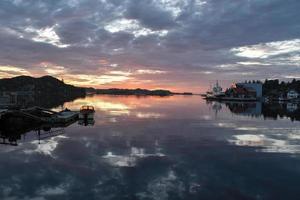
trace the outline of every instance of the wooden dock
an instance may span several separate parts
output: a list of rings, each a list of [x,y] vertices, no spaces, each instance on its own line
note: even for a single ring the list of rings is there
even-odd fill
[[[3,119],[11,117],[15,117],[32,120],[32,121],[40,123],[62,124],[77,120],[78,118],[79,112],[74,111],[66,110],[59,112],[54,111],[47,109],[39,107],[31,107],[31,108],[16,110],[12,110],[6,109],[0,110],[0,119]]]

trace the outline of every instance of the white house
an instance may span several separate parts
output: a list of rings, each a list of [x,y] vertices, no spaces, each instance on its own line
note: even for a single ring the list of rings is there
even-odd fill
[[[290,99],[295,99],[299,97],[300,96],[298,92],[294,90],[290,90],[287,94],[287,98]]]

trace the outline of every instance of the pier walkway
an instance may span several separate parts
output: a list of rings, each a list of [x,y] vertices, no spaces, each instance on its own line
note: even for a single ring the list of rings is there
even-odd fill
[[[30,107],[32,108],[22,109],[6,109],[0,110],[0,119],[3,119],[11,117],[16,117],[33,120],[34,122],[43,123],[67,123],[74,120],[78,119],[79,112],[74,111],[66,110],[59,112],[54,111],[47,109],[39,107]]]

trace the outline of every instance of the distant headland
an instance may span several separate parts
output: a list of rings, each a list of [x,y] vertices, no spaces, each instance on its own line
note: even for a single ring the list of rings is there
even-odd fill
[[[182,95],[192,95],[192,93],[184,92],[186,93],[180,93],[174,92],[167,90],[162,89],[154,90],[143,89],[139,88],[135,89],[122,89],[118,88],[104,89],[97,89],[89,87],[90,88],[82,87],[78,87],[68,84],[63,81],[51,76],[45,76],[37,78],[32,77],[28,76],[16,76],[18,77],[0,79],[0,93],[7,92],[18,91],[27,92],[31,92],[35,94],[35,95],[42,94],[41,98],[47,96],[52,95],[56,97],[68,98],[69,97],[71,98],[83,96],[87,94],[96,94],[119,95],[126,95],[149,96],[159,96]]]
[[[32,106],[55,107],[61,105],[67,101],[71,101],[77,98],[84,97],[86,93],[85,89],[66,84],[62,81],[55,78],[51,76],[45,76],[37,78],[32,77],[28,76],[19,76],[17,77],[0,79],[0,105],[13,105]]]
[[[102,89],[86,88],[86,92],[89,94],[97,94],[116,95],[126,95],[145,96],[161,96],[180,95],[193,95],[193,93],[186,92],[182,93],[178,93],[167,90],[162,89],[154,90],[143,89],[139,88],[135,89],[124,89],[118,88]]]

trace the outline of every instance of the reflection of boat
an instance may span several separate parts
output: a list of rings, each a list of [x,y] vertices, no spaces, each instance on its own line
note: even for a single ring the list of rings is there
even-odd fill
[[[82,106],[80,110],[79,117],[79,119],[90,120],[88,119],[93,119],[94,117],[95,110],[93,106]]]
[[[79,119],[78,122],[79,125],[84,126],[93,126],[95,124],[95,120],[93,119],[86,119],[88,120],[83,119]]]
[[[212,107],[212,108],[216,113],[220,111],[222,108],[222,104],[219,102],[213,102]]]

